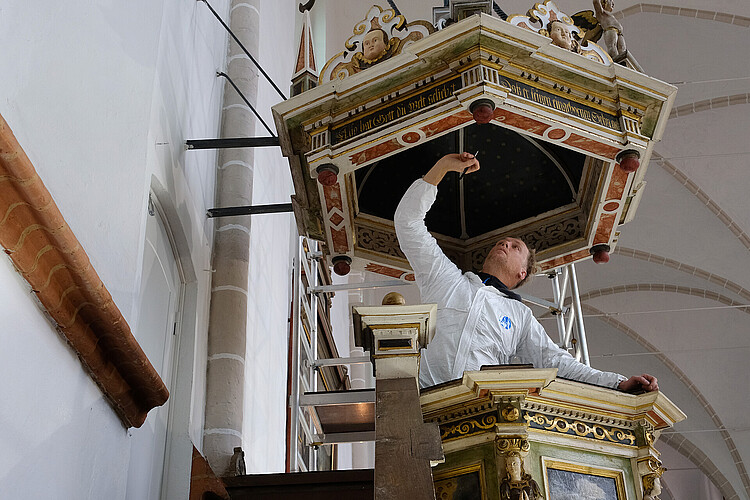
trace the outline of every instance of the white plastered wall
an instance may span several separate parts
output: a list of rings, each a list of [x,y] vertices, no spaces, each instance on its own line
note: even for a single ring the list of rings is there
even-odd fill
[[[296,243],[296,225],[292,213],[252,215],[250,243],[247,350],[245,373],[245,413],[243,427],[243,446],[248,473],[281,472],[285,470],[287,363],[287,356],[291,297],[292,259],[297,250]],[[287,98],[298,44],[294,20],[299,14],[296,1],[284,0],[275,2],[261,2],[259,53],[253,55]],[[294,190],[288,163],[277,147],[255,149],[253,172],[253,205],[289,203]],[[282,99],[262,74],[259,78],[256,109],[267,125],[276,133],[270,109]],[[256,121],[255,132],[258,137],[268,137],[268,132],[262,124]]]
[[[0,27],[4,47],[0,57],[0,111],[21,143],[132,329],[137,324],[142,253],[149,192],[153,192],[163,207],[186,278],[186,302],[180,335],[185,339],[182,364],[190,378],[172,389],[172,402],[184,410],[179,431],[200,448],[205,370],[205,329],[210,271],[210,225],[204,213],[213,203],[215,152],[185,152],[184,139],[216,137],[222,89],[214,74],[225,58],[226,34],[201,3],[172,0],[165,2],[27,2],[12,0],[0,6]],[[40,310],[24,282],[5,257],[0,264],[0,365],[2,369],[0,424],[0,492],[19,498],[125,498],[125,482],[130,455],[130,436],[76,357]],[[190,454],[185,455],[180,469],[183,492],[188,490]],[[39,481],[40,465],[46,459],[56,465],[44,468],[44,481]],[[226,1],[213,0],[214,9],[225,10]]]

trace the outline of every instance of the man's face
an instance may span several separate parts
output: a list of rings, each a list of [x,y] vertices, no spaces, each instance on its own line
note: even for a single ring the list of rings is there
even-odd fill
[[[554,22],[550,28],[550,36],[553,41],[553,44],[566,49],[570,50],[572,45],[572,41],[569,30],[560,22]]]
[[[366,59],[371,60],[375,59],[381,55],[386,49],[386,45],[384,41],[384,33],[380,30],[373,30],[365,35],[363,42],[363,55]]]
[[[602,6],[604,10],[608,11],[612,11],[614,8],[614,1],[612,0],[602,0]]]
[[[526,266],[528,262],[529,255],[529,251],[524,242],[519,239],[508,237],[500,240],[495,244],[488,254],[487,259],[495,265],[501,266],[509,275],[517,277],[519,282],[526,274]],[[507,286],[513,286],[515,283],[508,283]],[[522,277],[518,276],[522,273]]]

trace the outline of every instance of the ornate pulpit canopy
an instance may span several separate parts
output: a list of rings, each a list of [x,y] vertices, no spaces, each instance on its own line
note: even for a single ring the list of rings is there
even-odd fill
[[[328,254],[337,272],[346,273],[351,266],[407,280],[414,278],[397,242],[392,221],[396,205],[408,186],[444,154],[462,151],[477,152],[482,170],[459,180],[458,175],[442,181],[437,202],[428,215],[427,224],[447,254],[464,270],[479,269],[489,248],[502,236],[515,235],[536,249],[542,271],[590,257],[593,251],[610,249],[616,244],[621,225],[633,218],[644,185],[643,178],[654,143],[660,139],[676,93],[675,87],[613,62],[607,53],[596,45],[551,1],[536,5],[526,16],[510,16],[507,21],[486,14],[474,15],[436,32],[426,21],[410,23],[392,11],[375,6],[355,28],[344,49],[324,66],[318,86],[272,108],[284,155],[289,158],[296,189],[294,204],[300,231],[325,242]]]

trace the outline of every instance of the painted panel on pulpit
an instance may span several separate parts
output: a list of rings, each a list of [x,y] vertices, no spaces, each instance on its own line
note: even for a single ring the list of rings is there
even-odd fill
[[[435,496],[436,500],[485,500],[484,489],[482,483],[482,476],[483,470],[481,462],[472,465],[440,472],[434,476],[435,492]]]
[[[544,478],[549,500],[578,500],[584,498],[588,500],[627,500],[622,471],[614,469],[603,468],[586,465],[543,458]]]

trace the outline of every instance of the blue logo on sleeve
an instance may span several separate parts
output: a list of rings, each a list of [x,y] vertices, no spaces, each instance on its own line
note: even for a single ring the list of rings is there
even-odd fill
[[[504,316],[500,321],[501,326],[505,329],[508,330],[512,327],[512,323],[509,317],[508,316]]]

